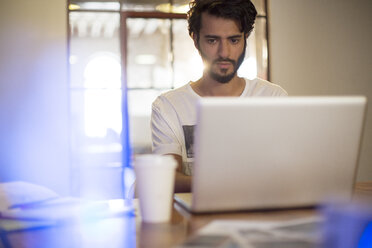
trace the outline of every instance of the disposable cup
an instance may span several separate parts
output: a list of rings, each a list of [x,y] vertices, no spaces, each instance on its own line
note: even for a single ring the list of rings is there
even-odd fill
[[[172,208],[175,174],[177,163],[173,156],[169,155],[162,155],[148,154],[146,155],[140,155],[135,157],[134,164],[134,168],[136,176],[136,188],[139,199],[140,209],[142,221],[151,223],[166,222],[170,220]]]

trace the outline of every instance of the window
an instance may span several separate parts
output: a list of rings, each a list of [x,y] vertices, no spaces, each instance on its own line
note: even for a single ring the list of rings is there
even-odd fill
[[[197,80],[202,74],[203,67],[201,59],[188,34],[186,15],[189,0],[160,0],[156,1],[134,0],[125,0],[120,2],[89,2],[82,0],[72,0],[69,13],[70,35],[70,73],[72,136],[71,150],[72,154],[74,191],[81,196],[101,197],[108,191],[113,192],[108,197],[120,197],[118,190],[122,188],[122,148],[122,105],[123,89],[127,89],[129,119],[130,143],[134,154],[151,152],[151,139],[150,124],[151,104],[159,94],[170,89],[179,87],[192,80]],[[258,13],[255,28],[248,40],[245,60],[238,72],[240,76],[251,78],[258,77],[268,79],[268,60],[266,4],[264,0],[254,1]]]

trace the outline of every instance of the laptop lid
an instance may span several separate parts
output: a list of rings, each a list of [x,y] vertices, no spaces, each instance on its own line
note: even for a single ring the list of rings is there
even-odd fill
[[[244,98],[202,98],[198,106],[198,120],[195,133],[195,157],[192,184],[192,203],[189,209],[193,212],[207,212],[296,207],[316,205],[331,197],[347,200],[351,197],[357,166],[367,98],[359,96],[351,97],[320,97]]]

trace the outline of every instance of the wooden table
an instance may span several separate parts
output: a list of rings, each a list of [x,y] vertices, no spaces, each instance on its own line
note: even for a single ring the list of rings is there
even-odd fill
[[[6,236],[5,245],[0,247],[8,247],[6,243],[12,247],[46,247],[50,248],[67,247],[102,247],[106,248],[119,247],[159,247],[163,248],[172,247],[183,242],[187,238],[195,234],[198,230],[212,221],[218,219],[261,221],[263,220],[267,221],[288,220],[305,217],[313,216],[317,214],[317,209],[298,209],[274,211],[254,212],[243,212],[214,214],[192,215],[176,204],[175,203],[173,210],[171,222],[166,224],[150,224],[142,223],[140,217],[131,215],[125,217],[105,219],[100,221],[75,223],[75,225],[67,225],[35,230],[8,233]],[[367,202],[372,205],[372,182],[357,182],[353,199],[355,201],[362,201]]]
[[[267,221],[273,221],[288,220],[313,216],[318,213],[315,208],[267,211],[257,211],[228,213],[192,215],[177,204],[175,202],[171,222],[172,223],[160,225],[141,223],[141,221],[137,219],[137,247],[172,247],[183,242],[186,238],[195,234],[200,228],[217,219],[234,220]],[[372,206],[372,181],[370,182],[365,182],[357,183],[353,197],[353,201],[367,201]]]

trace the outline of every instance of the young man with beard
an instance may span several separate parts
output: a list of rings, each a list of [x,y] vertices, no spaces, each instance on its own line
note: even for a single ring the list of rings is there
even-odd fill
[[[179,88],[163,94],[153,102],[151,122],[153,145],[153,152],[159,154],[172,154],[178,162],[178,167],[176,175],[175,192],[190,192],[193,159],[193,133],[196,122],[196,104],[201,97],[212,96],[233,96],[240,97],[263,96],[286,96],[287,92],[279,86],[261,79],[248,80],[237,76],[237,71],[244,59],[246,47],[246,41],[253,28],[257,12],[250,0],[195,0],[190,3],[190,9],[188,13],[189,33],[203,61],[205,68],[202,77],[198,80],[187,84]]]

